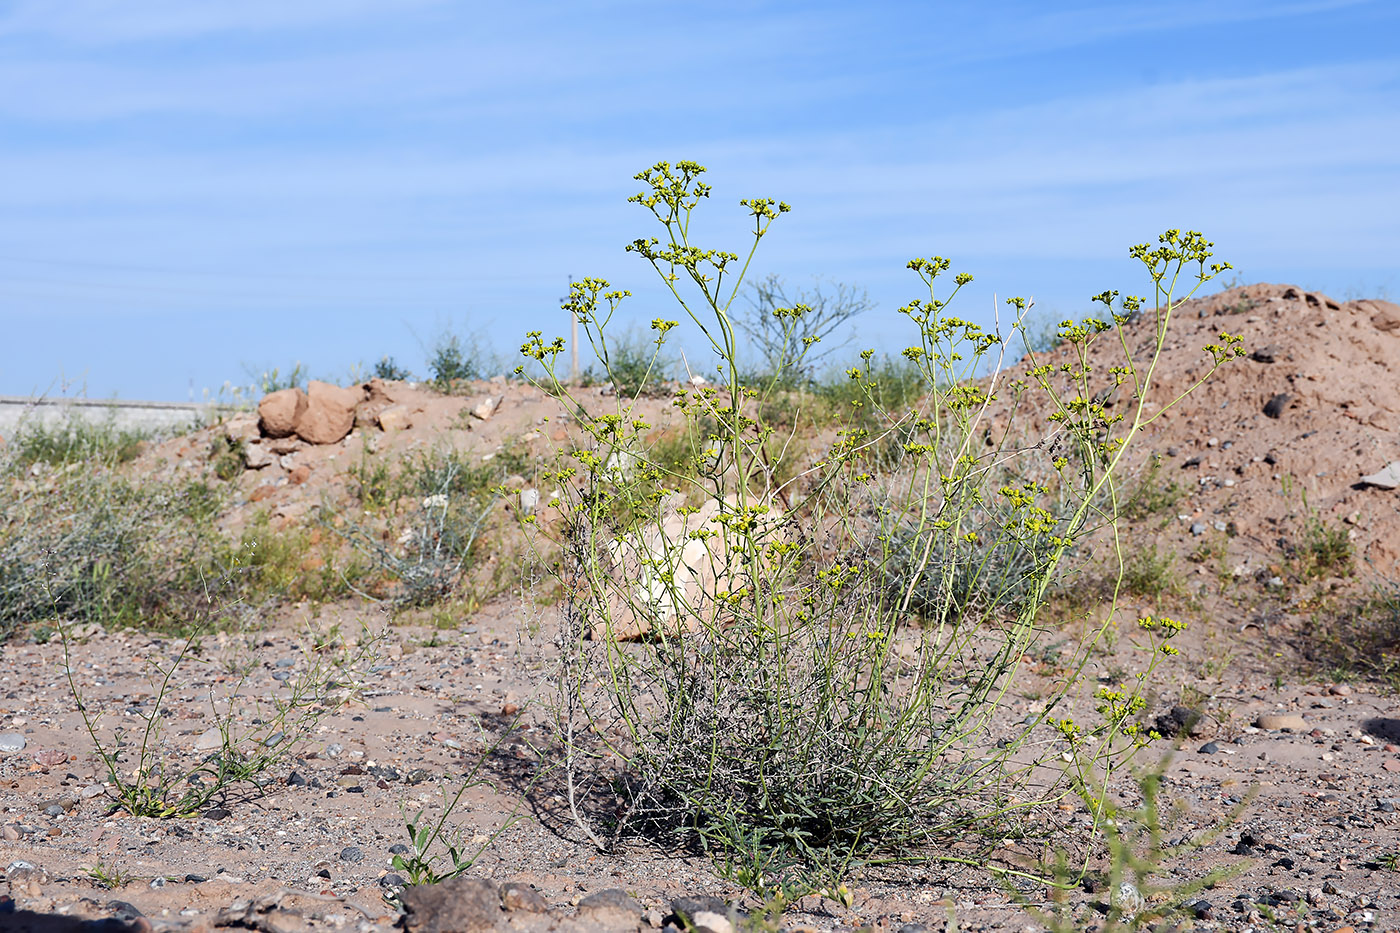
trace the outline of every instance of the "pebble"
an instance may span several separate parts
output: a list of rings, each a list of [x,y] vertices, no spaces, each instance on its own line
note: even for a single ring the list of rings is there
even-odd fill
[[[1191,525],[1190,530],[1191,534],[1195,536],[1203,535],[1207,531],[1207,527],[1204,523],[1196,522]]]
[[[223,736],[221,732],[218,728],[211,728],[199,735],[195,742],[195,749],[201,751],[209,751],[221,748],[223,743]]]
[[[105,793],[105,786],[100,784],[95,784],[85,787],[81,792],[81,796],[87,800]]]
[[[23,734],[17,733],[5,733],[0,735],[0,752],[7,753],[12,753],[21,751],[27,746],[27,741]]]
[[[340,851],[339,856],[342,861],[351,862],[360,862],[364,857],[362,850],[356,846],[347,846]]]
[[[410,854],[410,848],[406,845],[401,843],[397,843],[390,846],[388,850],[390,854],[401,855],[406,855]]]
[[[62,813],[72,809],[78,805],[78,799],[66,795],[61,797],[40,801],[38,807],[50,815],[58,815],[50,811],[57,809],[58,813]]]
[[[1220,753],[1220,746],[1214,741],[1205,743],[1199,750],[1200,753],[1210,755],[1214,755]]]
[[[1258,728],[1271,731],[1283,730],[1295,732],[1306,732],[1308,727],[1302,716],[1295,713],[1272,713],[1260,715],[1255,723]]]

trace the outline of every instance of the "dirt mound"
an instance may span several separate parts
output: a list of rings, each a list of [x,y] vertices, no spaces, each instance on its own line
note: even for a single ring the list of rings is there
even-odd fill
[[[1204,537],[1221,532],[1229,537],[1224,556],[1237,576],[1268,569],[1299,531],[1299,517],[1344,523],[1360,557],[1382,575],[1393,575],[1400,552],[1400,500],[1395,492],[1361,481],[1400,456],[1400,396],[1395,391],[1400,370],[1400,305],[1368,299],[1344,303],[1288,285],[1254,284],[1184,303],[1172,316],[1165,350],[1154,372],[1147,413],[1163,410],[1137,441],[1134,467],[1168,498],[1180,497],[1163,538],[1178,551],[1189,552]],[[1213,363],[1202,347],[1219,342],[1222,331],[1242,337],[1246,356],[1228,363],[1180,403],[1169,404],[1205,376]],[[1156,322],[1150,312],[1126,327],[1127,344],[1139,369],[1150,362]],[[1097,375],[1106,380],[1108,367],[1122,364],[1122,346],[1106,334],[1090,353]],[[1038,362],[1069,362],[1069,350],[1065,348],[1038,356]],[[1125,411],[1127,390],[1105,403],[1115,414]],[[1029,358],[1011,371],[1021,375],[1029,365]],[[1160,458],[1156,471],[1148,474],[1152,458]]]

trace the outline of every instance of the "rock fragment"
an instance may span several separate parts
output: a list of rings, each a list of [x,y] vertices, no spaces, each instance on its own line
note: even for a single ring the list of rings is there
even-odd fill
[[[295,431],[297,421],[306,410],[308,403],[307,395],[299,388],[295,387],[269,393],[259,402],[258,411],[260,428],[263,435],[272,438],[283,438],[291,436]]]
[[[306,409],[297,418],[295,429],[297,436],[308,443],[320,445],[336,443],[345,437],[353,427],[355,418],[355,409],[362,396],[361,390],[343,388],[313,379],[308,385]]]
[[[1378,471],[1361,477],[1360,483],[1382,489],[1390,490],[1400,487],[1400,461],[1392,461]]]

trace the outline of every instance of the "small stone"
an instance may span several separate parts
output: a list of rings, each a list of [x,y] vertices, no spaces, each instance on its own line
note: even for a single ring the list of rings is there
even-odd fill
[[[217,728],[210,728],[199,735],[195,742],[195,749],[199,751],[209,751],[220,749],[223,744],[223,733]]]
[[[450,931],[465,933],[485,933],[499,929],[504,916],[499,889],[487,879],[455,877],[433,885],[406,886],[400,896],[404,911],[403,926],[406,933],[436,933]]]
[[[308,781],[298,773],[294,771],[287,776],[286,782],[288,786],[299,787],[306,786]]]
[[[364,857],[362,850],[356,846],[347,846],[341,850],[339,854],[340,860],[353,863],[362,861]]]
[[[81,796],[85,799],[89,799],[104,794],[106,789],[102,784],[94,784],[86,787],[81,791]]]
[[[399,874],[391,872],[382,877],[379,882],[384,888],[402,887],[406,884],[406,880]]]
[[[201,814],[204,818],[214,821],[219,821],[225,819],[231,815],[231,811],[223,808],[212,808],[205,811]]]
[[[69,811],[78,805],[78,800],[71,796],[64,795],[56,798],[40,801],[38,805],[42,810],[50,815],[59,815],[52,812],[56,807],[59,814]]]
[[[1329,693],[1336,696],[1348,696],[1352,694],[1352,688],[1347,684],[1333,684],[1329,689]]]
[[[165,887],[167,883],[167,879],[162,876],[156,876],[150,883],[150,887],[153,889],[159,889]]]
[[[247,469],[254,470],[261,470],[271,465],[274,461],[274,456],[265,446],[259,443],[247,443],[244,448],[244,464]]]
[[[471,415],[479,420],[486,421],[490,419],[497,409],[503,397],[488,397],[476,405],[471,410]]]
[[[397,843],[388,847],[388,852],[397,855],[408,855],[411,851],[407,845],[401,843]]]
[[[0,735],[0,753],[13,753],[21,751],[26,747],[27,743],[25,736],[19,733],[6,733]]]
[[[508,882],[501,887],[501,896],[503,905],[507,911],[519,911],[537,913],[546,913],[549,907],[544,899],[532,886],[518,882]]]
[[[183,879],[185,883],[194,884],[200,884],[204,883],[208,880],[206,876],[195,874],[186,874]]]
[[[1254,724],[1260,729],[1274,731],[1306,732],[1309,728],[1301,715],[1294,713],[1274,713],[1260,715]]]
[[[685,929],[707,929],[713,933],[733,933],[735,928],[732,918],[740,919],[738,912],[718,898],[707,896],[675,898],[671,905],[673,915],[682,922]]]
[[[414,412],[406,405],[399,404],[390,406],[379,412],[375,419],[381,429],[386,432],[407,430],[412,427]]]
[[[23,832],[17,824],[5,824],[0,830],[0,837],[7,841],[18,841],[23,838]]]
[[[44,815],[51,817],[55,817],[63,815],[65,811],[63,808],[57,805],[51,805],[43,809]]]
[[[1111,905],[1118,908],[1122,915],[1126,918],[1132,918],[1144,908],[1145,899],[1136,886],[1130,882],[1124,881],[1113,891],[1110,900]]]
[[[1378,471],[1360,478],[1361,483],[1387,490],[1395,489],[1400,486],[1400,461],[1393,461]]]
[[[1263,408],[1263,412],[1267,417],[1275,419],[1280,418],[1291,400],[1291,396],[1287,393],[1279,393],[1270,398]]]
[[[643,913],[641,906],[621,889],[606,889],[584,897],[578,904],[578,918],[591,917],[596,921],[600,916],[619,915],[634,921]]]
[[[1195,522],[1190,526],[1190,531],[1193,536],[1199,536],[1204,534],[1207,529],[1206,524],[1199,522]]]
[[[1220,747],[1215,741],[1205,743],[1199,750],[1200,753],[1210,755],[1214,755],[1220,753]]]

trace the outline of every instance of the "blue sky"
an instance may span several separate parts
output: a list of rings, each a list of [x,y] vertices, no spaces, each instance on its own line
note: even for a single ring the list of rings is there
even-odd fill
[[[1400,3],[1376,2],[980,3],[466,3],[441,0],[0,0],[0,392],[180,399],[298,359],[316,376],[339,378],[387,353],[421,374],[427,347],[443,329],[483,336],[508,358],[528,328],[565,333],[559,302],[570,276],[599,275],[634,291],[630,318],[674,317],[647,268],[621,245],[652,231],[641,208],[625,203],[637,171],[661,159],[703,162],[715,191],[700,227],[704,245],[735,249],[745,245],[740,197],[778,196],[794,206],[765,240],[754,269],[802,285],[815,277],[865,286],[878,307],[858,323],[860,344],[895,349],[905,344],[894,309],[920,292],[906,260],[940,253],[977,280],[960,298],[963,315],[990,321],[994,295],[1032,295],[1045,313],[1076,314],[1103,288],[1146,289],[1125,249],[1171,226],[1204,230],[1245,281],[1293,282],[1343,298],[1400,292]]]

